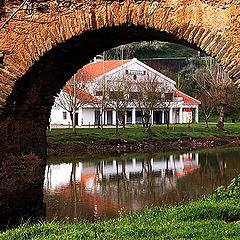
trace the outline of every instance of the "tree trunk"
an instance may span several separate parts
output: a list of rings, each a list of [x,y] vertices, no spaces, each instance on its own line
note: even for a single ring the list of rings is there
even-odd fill
[[[101,118],[100,113],[97,118],[97,122],[99,130],[101,127]]]
[[[145,132],[150,132],[150,125],[151,127],[150,120],[150,115],[151,114],[147,113],[145,115],[145,128],[146,126]]]
[[[116,134],[118,137],[119,133],[119,128],[118,130],[119,122],[119,118],[118,114],[119,116],[118,111],[116,111]]]
[[[169,113],[170,112],[166,111],[166,119],[167,129],[169,129]]]
[[[74,91],[73,106],[73,133],[76,134],[76,74],[74,74]]]
[[[103,113],[105,112],[101,111],[100,115],[101,123],[101,130],[103,130]]]
[[[73,126],[73,133],[76,134],[76,125],[75,114],[76,114],[74,110],[73,115],[73,122],[72,120]]]
[[[70,114],[70,118],[72,123],[72,127],[74,123],[73,122],[73,111],[70,111],[69,114]]]
[[[145,118],[144,120],[145,116],[145,114],[142,110],[141,113],[141,115],[143,128],[145,128]]]
[[[223,103],[221,106],[220,116],[219,114],[219,119],[216,125],[217,130],[219,130],[223,131],[224,129],[224,118],[225,110],[225,106]]]
[[[208,117],[205,117],[206,128],[208,128]]]
[[[122,122],[123,128],[125,131],[126,126],[125,117],[126,112],[124,110],[122,116]]]

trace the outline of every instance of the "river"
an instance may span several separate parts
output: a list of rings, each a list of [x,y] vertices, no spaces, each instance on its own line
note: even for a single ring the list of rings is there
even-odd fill
[[[129,213],[138,211],[146,207],[185,203],[199,198],[204,195],[209,194],[219,186],[229,184],[232,178],[236,177],[240,172],[240,148],[222,148],[218,149],[190,152],[128,154],[104,155],[62,156],[49,158],[45,171],[44,190],[44,201],[46,205],[46,219],[50,221],[54,219],[62,220],[67,218],[69,222],[74,222],[82,219],[92,221],[96,221],[119,217]]]

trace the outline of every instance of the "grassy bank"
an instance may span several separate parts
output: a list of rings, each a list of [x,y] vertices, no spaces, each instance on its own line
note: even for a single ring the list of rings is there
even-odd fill
[[[52,222],[50,223],[45,222],[34,224],[24,224],[15,229],[9,230],[0,234],[0,239],[5,240],[10,239],[14,240],[29,239],[53,239],[128,239],[240,239],[240,205],[240,177],[237,177],[227,188],[219,187],[214,194],[196,202],[183,206],[174,206],[166,208],[154,207],[156,208],[146,209],[138,213],[123,217],[115,220],[93,223],[81,222],[73,224]]]
[[[115,134],[115,128],[106,128],[102,131],[101,129],[95,128],[85,128],[77,129],[77,134],[73,134],[71,129],[52,129],[51,131],[47,131],[47,137],[48,143],[61,144],[82,144],[87,145],[98,144],[107,142],[111,142],[115,140],[119,140],[131,142],[141,141],[156,140],[163,138],[173,138],[196,137],[219,137],[240,136],[240,126],[239,122],[234,124],[225,124],[225,132],[223,132],[216,130],[216,126],[212,124],[208,128],[203,124],[192,124],[190,128],[186,125],[171,125],[169,130],[166,125],[152,126],[152,133],[150,134],[144,132],[144,128],[141,126],[128,126],[125,130],[121,128],[119,131],[121,135],[117,136]]]

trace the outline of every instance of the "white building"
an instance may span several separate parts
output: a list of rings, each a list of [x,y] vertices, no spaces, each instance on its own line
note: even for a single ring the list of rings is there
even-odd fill
[[[76,124],[80,126],[83,125],[96,125],[100,109],[98,109],[90,102],[101,102],[102,98],[102,87],[100,83],[106,83],[113,82],[119,77],[123,78],[126,77],[134,82],[145,81],[147,76],[155,76],[161,87],[164,86],[164,89],[168,89],[168,93],[172,93],[171,100],[167,105],[159,104],[155,109],[151,111],[151,118],[150,120],[152,124],[162,124],[166,123],[166,116],[169,116],[169,124],[194,122],[198,123],[198,107],[200,103],[198,100],[176,89],[176,83],[171,79],[138,60],[135,58],[131,60],[107,60],[109,61],[96,60],[80,69],[76,75],[77,81],[84,75],[84,78],[88,87],[88,93],[79,89],[76,90],[76,98],[85,101],[85,104],[78,109],[76,113]],[[71,118],[69,112],[59,106],[55,103],[51,112],[51,124],[71,125]],[[125,122],[128,124],[139,124],[142,122],[141,111],[133,102],[129,102],[124,116],[119,117],[119,119],[125,118]],[[116,125],[116,111],[110,107],[105,107],[103,114],[103,123],[107,125]],[[72,97],[73,93],[72,86],[66,85],[62,91]]]

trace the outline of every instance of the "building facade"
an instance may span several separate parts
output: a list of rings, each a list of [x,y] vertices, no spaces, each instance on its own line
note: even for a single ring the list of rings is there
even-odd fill
[[[103,124],[108,125],[116,125],[117,118],[120,124],[124,121],[127,124],[142,124],[143,118],[143,112],[148,110],[144,108],[144,101],[136,103],[133,99],[126,103],[125,102],[124,111],[117,111],[116,104],[124,105],[123,101],[119,102],[116,98],[112,98],[110,103],[104,103],[107,94],[103,92],[103,89],[109,88],[108,94],[117,94],[116,88],[122,95],[139,94],[139,85],[141,85],[146,89],[147,83],[149,86],[156,85],[155,90],[149,90],[148,95],[154,91],[158,91],[161,96],[165,96],[164,100],[159,97],[159,104],[155,101],[154,105],[147,109],[150,111],[150,120],[151,124],[163,124],[168,121],[170,124],[177,123],[198,123],[198,109],[200,102],[196,99],[180,91],[176,87],[176,83],[171,79],[138,60],[135,58],[130,60],[115,60],[103,61],[100,59],[96,59],[91,63],[80,69],[76,75],[76,83],[75,96],[74,93],[74,87],[69,83],[65,86],[59,96],[56,100],[51,112],[50,124],[72,125],[71,111],[59,103],[59,99],[63,94],[68,96],[72,100],[74,94],[79,105],[75,113],[76,123],[78,126],[85,125],[97,125],[99,122],[99,115],[101,115]],[[120,86],[119,79],[125,82],[125,86],[119,90]],[[166,96],[170,97],[167,101]],[[81,88],[84,84],[84,90]],[[125,89],[129,92],[124,92]]]

